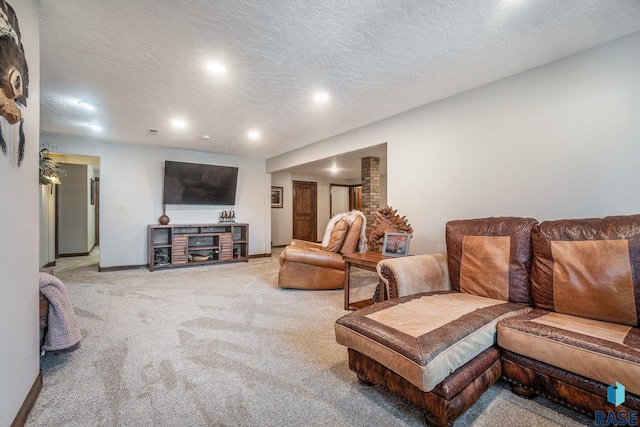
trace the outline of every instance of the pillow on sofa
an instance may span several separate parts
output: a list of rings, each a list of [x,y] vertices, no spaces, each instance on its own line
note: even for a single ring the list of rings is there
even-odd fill
[[[343,247],[339,250],[343,254],[351,254],[356,252],[363,225],[363,220],[361,216],[357,216],[351,225],[347,234],[344,240]]]
[[[338,252],[342,246],[346,236],[349,229],[349,225],[347,221],[344,220],[340,220],[335,223],[333,230],[332,229],[330,239],[326,247],[323,245],[322,249],[333,252]]]
[[[584,219],[545,221],[534,229],[532,236],[534,256],[532,270],[532,290],[534,303],[537,307],[566,314],[629,325],[638,326],[640,311],[640,215]]]
[[[531,230],[537,222],[534,218],[497,217],[491,218],[449,221],[446,225],[446,239],[449,271],[453,288],[461,292],[517,303],[530,304],[531,300],[530,283],[530,273],[532,252],[531,247]]]

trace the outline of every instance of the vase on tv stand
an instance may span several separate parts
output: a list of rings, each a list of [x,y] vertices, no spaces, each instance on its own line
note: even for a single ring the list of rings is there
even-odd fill
[[[166,215],[166,205],[163,205],[163,213],[159,218],[159,223],[162,225],[166,225],[170,222],[170,218]]]

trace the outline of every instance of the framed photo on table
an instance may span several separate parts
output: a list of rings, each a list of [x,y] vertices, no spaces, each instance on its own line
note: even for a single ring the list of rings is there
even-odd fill
[[[274,208],[283,208],[283,187],[272,186],[271,189],[271,207]]]
[[[411,238],[411,234],[405,233],[397,233],[389,232],[385,233],[382,252],[382,256],[400,257],[407,256],[409,253],[410,242]]]

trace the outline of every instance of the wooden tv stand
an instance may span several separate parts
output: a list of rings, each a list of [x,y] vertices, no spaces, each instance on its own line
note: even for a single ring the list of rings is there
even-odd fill
[[[248,261],[249,235],[249,225],[238,223],[218,223],[214,224],[208,224],[148,225],[148,268],[151,272],[156,269],[213,264],[223,262]]]

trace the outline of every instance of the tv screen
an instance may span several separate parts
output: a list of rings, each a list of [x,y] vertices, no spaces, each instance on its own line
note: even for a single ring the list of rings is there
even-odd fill
[[[163,204],[172,204],[213,205],[235,205],[236,190],[238,167],[233,167],[188,163],[169,161],[165,161],[164,178],[164,189]]]

